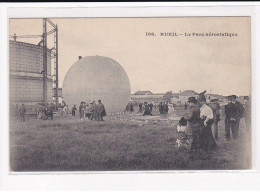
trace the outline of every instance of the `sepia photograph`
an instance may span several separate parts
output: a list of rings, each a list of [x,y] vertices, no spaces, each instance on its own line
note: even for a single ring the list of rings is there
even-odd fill
[[[68,17],[56,18],[9,18],[8,23],[9,44],[8,46],[9,62],[9,172],[51,172],[152,171],[209,170],[252,170],[251,105],[251,16],[217,17],[213,16],[187,17],[92,17],[72,18]]]

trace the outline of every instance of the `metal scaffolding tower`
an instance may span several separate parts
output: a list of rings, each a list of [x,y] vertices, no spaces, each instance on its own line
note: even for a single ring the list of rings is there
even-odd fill
[[[43,73],[43,95],[44,103],[47,103],[47,36],[53,33],[54,33],[54,46],[51,50],[52,58],[54,58],[54,74],[52,75],[53,79],[53,85],[55,101],[56,105],[56,110],[58,107],[58,97],[59,99],[58,92],[59,87],[58,84],[58,26],[54,24],[51,20],[47,18],[43,18],[43,32],[42,41],[39,42],[39,44],[43,43]],[[48,23],[54,28],[48,32],[47,29],[47,23]]]

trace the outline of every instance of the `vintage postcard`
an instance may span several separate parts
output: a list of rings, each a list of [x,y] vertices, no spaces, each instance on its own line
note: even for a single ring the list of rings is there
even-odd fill
[[[9,95],[10,119],[9,124],[10,172],[60,172],[69,171],[92,172],[102,171],[215,170],[248,170],[252,168],[251,136],[251,16],[211,17],[203,16],[199,17],[176,17],[86,18],[9,18]]]

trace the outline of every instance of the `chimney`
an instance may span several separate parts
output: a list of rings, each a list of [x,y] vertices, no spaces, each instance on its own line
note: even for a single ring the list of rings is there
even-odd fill
[[[78,58],[79,60],[82,59],[82,56],[79,56]]]

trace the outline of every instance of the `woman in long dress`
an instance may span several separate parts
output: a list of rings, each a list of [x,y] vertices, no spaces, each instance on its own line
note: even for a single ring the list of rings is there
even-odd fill
[[[198,102],[199,101],[201,105],[200,110],[200,118],[202,123],[203,121],[203,126],[201,130],[200,140],[201,148],[205,150],[206,151],[215,149],[217,146],[212,134],[211,127],[213,123],[213,119],[214,117],[212,109],[206,104],[206,99],[204,95],[205,94],[200,94],[198,98]]]

